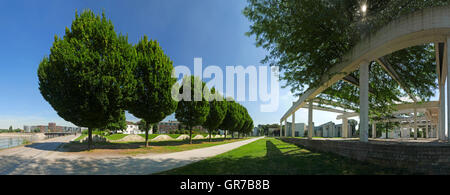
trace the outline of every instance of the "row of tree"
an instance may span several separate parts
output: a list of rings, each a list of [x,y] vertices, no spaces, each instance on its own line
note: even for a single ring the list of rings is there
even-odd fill
[[[210,91],[205,83],[197,77],[192,76],[183,78],[182,86],[179,91],[180,94],[184,94],[186,90],[190,90],[191,97],[200,97],[198,101],[193,101],[189,98],[179,101],[175,114],[176,119],[186,125],[190,131],[190,137],[192,137],[192,127],[199,125],[201,125],[207,129],[209,133],[209,138],[211,142],[212,132],[219,129],[231,131],[233,136],[236,131],[239,138],[241,134],[247,134],[251,132],[254,126],[253,121],[245,107],[234,101],[228,101],[218,92],[213,87]],[[190,139],[190,143],[192,144],[192,139]],[[202,93],[204,92],[210,92],[208,93]]]
[[[184,84],[192,79],[192,86],[195,82],[202,83],[200,91],[192,89],[191,97],[203,97],[198,101],[190,101],[184,100],[177,102],[172,97],[172,90],[176,83],[176,78],[172,78],[173,63],[155,40],[148,40],[146,35],[135,45],[128,43],[128,37],[121,34],[117,34],[111,21],[107,19],[103,13],[101,17],[86,9],[79,16],[77,12],[70,28],[66,28],[64,38],[55,37],[53,45],[50,50],[50,55],[42,60],[38,68],[39,88],[44,98],[57,112],[60,117],[78,126],[88,127],[88,151],[92,147],[92,130],[98,128],[117,129],[125,126],[125,110],[144,121],[142,125],[146,133],[146,146],[148,146],[148,132],[152,124],[157,123],[176,111],[176,118],[190,128],[197,125],[204,125],[210,132],[219,128],[244,133],[254,125],[246,109],[237,103],[232,102],[220,101],[220,98],[209,99],[209,97],[218,97],[222,96],[212,89],[212,93],[203,94],[203,89],[207,89],[204,82],[194,77],[185,77],[179,91],[181,95],[185,89]]]

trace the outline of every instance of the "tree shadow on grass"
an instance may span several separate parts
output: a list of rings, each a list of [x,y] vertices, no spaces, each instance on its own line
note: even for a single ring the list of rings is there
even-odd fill
[[[97,143],[93,144],[92,149],[105,149],[111,150],[134,149],[145,148],[145,142],[108,142],[106,143]],[[149,141],[149,148],[153,147],[176,146],[180,146],[189,145],[189,140],[171,140],[167,141],[157,141],[155,142]],[[80,152],[87,151],[88,147],[88,143],[70,143],[63,146],[63,152]],[[238,141],[242,139],[232,139],[214,138],[209,143],[209,139],[193,139],[192,141],[193,145],[199,144],[216,143],[227,141]]]
[[[358,161],[328,153],[315,153],[298,146],[275,143],[271,140],[267,140],[265,144],[266,154],[260,157],[248,155],[221,155],[198,162],[179,168],[157,174],[167,175],[165,174],[176,175],[367,175],[386,174],[390,175],[399,174],[408,174],[405,170],[389,168]]]

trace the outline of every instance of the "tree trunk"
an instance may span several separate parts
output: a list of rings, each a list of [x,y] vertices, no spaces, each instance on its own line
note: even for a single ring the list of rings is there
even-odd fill
[[[224,130],[224,136],[225,134],[224,139],[225,141],[227,137],[227,130]]]
[[[188,128],[190,129],[189,138],[190,136],[189,144],[192,144],[192,127]]]
[[[146,131],[146,139],[145,137],[146,146],[144,147],[148,147],[148,134],[149,130],[147,127],[145,131]]]
[[[88,128],[88,151],[92,150],[91,149],[92,141],[92,129],[90,128]]]
[[[212,131],[209,131],[209,142],[212,142]]]
[[[389,127],[389,121],[386,126],[386,139],[388,139]]]
[[[238,132],[238,140],[240,137],[240,132]]]

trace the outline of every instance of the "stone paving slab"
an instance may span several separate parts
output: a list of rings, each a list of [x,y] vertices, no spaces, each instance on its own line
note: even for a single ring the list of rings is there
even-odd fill
[[[134,175],[145,174],[151,174],[160,172],[183,166],[195,162],[220,154],[224,153],[262,138],[262,137],[205,148],[166,154],[145,154],[132,157],[128,156],[122,157],[85,157],[77,155],[72,155],[67,152],[58,151],[58,147],[65,143],[69,142],[73,137],[68,136],[63,138],[57,138],[38,143],[33,146],[15,148],[4,151],[0,151],[0,175],[80,175],[123,175],[130,174]]]

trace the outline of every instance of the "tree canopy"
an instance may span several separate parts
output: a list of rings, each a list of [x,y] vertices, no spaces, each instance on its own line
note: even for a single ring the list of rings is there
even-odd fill
[[[202,93],[205,91],[209,91],[206,85],[199,77],[191,76],[185,76],[182,81],[182,85],[179,90],[179,93],[182,94],[187,93],[190,97],[190,99],[183,99],[178,102],[178,106],[175,112],[175,116],[177,120],[185,125],[189,127],[190,133],[190,142],[192,145],[192,127],[199,125],[203,125],[207,119],[210,109],[209,98],[209,94]],[[201,97],[200,100],[195,100],[195,97]]]
[[[132,74],[135,64],[135,53],[133,47],[129,44],[126,36],[115,34],[113,23],[104,16],[96,16],[91,10],[85,10],[79,16],[77,12],[70,28],[66,28],[64,38],[55,37],[53,45],[50,50],[50,55],[42,60],[38,68],[39,88],[44,98],[55,110],[60,117],[78,126],[89,128],[89,149],[91,144],[91,128],[104,128],[108,123],[121,117],[123,110],[130,101],[131,93],[136,84]]]
[[[267,49],[269,53],[262,62],[279,67],[284,74],[280,74],[280,78],[286,82],[285,88],[289,86],[295,95],[300,96],[309,88],[321,85],[321,78],[329,73],[330,68],[342,62],[344,55],[350,51],[362,37],[368,36],[393,20],[405,15],[425,8],[450,4],[447,0],[365,0],[368,8],[366,13],[361,12],[361,1],[353,0],[303,0],[293,1],[271,0],[248,0],[249,4],[243,11],[244,15],[253,23],[247,35],[255,37],[257,45]],[[436,81],[434,47],[430,45],[420,45],[415,47],[408,48],[385,56],[386,61],[391,64],[405,83],[405,88],[409,88],[412,94],[418,97],[423,101],[428,100],[433,94],[437,86]],[[406,95],[397,82],[395,82],[377,62],[372,62],[370,68],[370,86],[373,91],[370,96],[370,113],[376,115],[391,111],[393,105]],[[348,108],[356,111],[359,103],[359,88],[343,81],[339,81],[321,94],[319,98],[327,100],[336,100]],[[355,78],[360,78],[357,71],[350,74]]]
[[[136,67],[133,72],[136,83],[136,87],[133,92],[132,100],[127,107],[129,112],[135,116],[143,119],[150,124],[159,122],[176,110],[177,102],[172,99],[171,92],[172,87],[176,80],[174,77],[172,79],[173,63],[167,55],[165,55],[162,49],[159,45],[157,41],[149,40],[147,36],[143,36],[145,37],[134,46],[137,54]],[[149,128],[145,128],[146,140],[146,146],[148,146],[148,134]]]
[[[108,124],[105,128],[105,129],[110,130],[114,130],[112,131],[118,130],[122,130],[127,128],[127,124],[126,120],[125,111],[122,111],[120,117],[116,119],[112,118]]]
[[[209,113],[206,120],[202,126],[206,127],[209,132],[210,136],[210,140],[211,142],[211,137],[212,131],[213,131],[217,130],[224,119],[227,113],[227,102],[219,92],[216,92],[215,88],[214,87],[211,89],[210,100],[209,104],[210,108]]]

